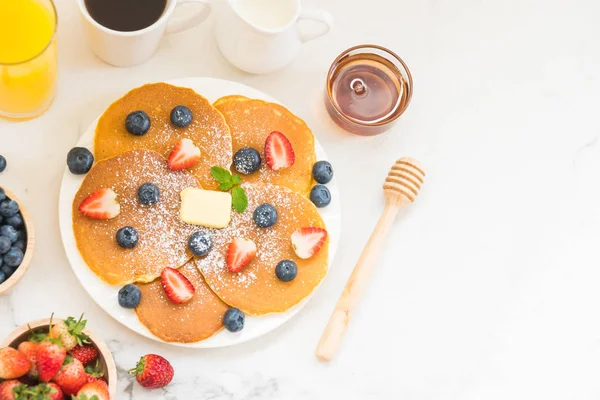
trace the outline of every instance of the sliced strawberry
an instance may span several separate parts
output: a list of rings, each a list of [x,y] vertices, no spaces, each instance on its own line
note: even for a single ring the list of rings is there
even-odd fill
[[[200,159],[200,150],[190,139],[184,138],[176,143],[168,159],[168,166],[173,170],[178,170],[191,167],[197,163]]]
[[[182,274],[178,270],[168,267],[162,271],[161,278],[162,284],[166,294],[172,302],[179,304],[188,302],[193,296],[195,292],[195,289],[191,282]]]
[[[253,259],[256,254],[257,250],[256,244],[251,240],[240,238],[236,238],[230,243],[226,258],[228,266],[229,272],[239,272]]]
[[[318,252],[324,244],[327,238],[327,232],[325,229],[316,227],[306,227],[297,229],[291,236],[292,245],[297,256],[302,259],[308,259]]]
[[[290,141],[281,132],[273,131],[267,138],[265,142],[265,147],[264,151],[267,164],[272,170],[277,170],[290,167],[295,163],[295,155]]]
[[[117,199],[117,194],[111,189],[106,189],[102,188],[97,190],[85,198],[81,203],[78,210],[84,215],[90,218],[97,219],[110,219],[116,217],[120,212],[120,206]]]

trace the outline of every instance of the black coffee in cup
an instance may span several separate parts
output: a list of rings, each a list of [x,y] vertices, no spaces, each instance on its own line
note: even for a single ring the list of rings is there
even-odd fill
[[[155,23],[161,16],[165,9],[167,0],[85,0],[85,5],[92,18],[101,25],[107,28],[117,31],[128,32],[140,30],[148,27]]]

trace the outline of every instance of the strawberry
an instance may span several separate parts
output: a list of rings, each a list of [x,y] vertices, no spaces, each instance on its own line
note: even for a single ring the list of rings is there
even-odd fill
[[[236,238],[230,243],[226,258],[229,271],[235,273],[240,271],[253,259],[256,254],[257,250],[256,244],[251,240],[240,238]]]
[[[200,150],[190,139],[184,138],[176,143],[168,159],[168,166],[173,170],[178,170],[191,167],[197,163],[200,159]]]
[[[89,365],[85,367],[86,377],[86,382],[88,383],[100,380],[106,381],[103,376],[103,372],[100,369],[99,361],[97,359],[96,362],[93,366]]]
[[[19,344],[18,350],[26,356],[30,363],[31,367],[27,375],[32,378],[37,378],[36,355],[38,344],[33,342],[26,341]]]
[[[85,198],[81,203],[78,208],[81,213],[86,216],[93,219],[110,219],[116,217],[120,212],[120,206],[117,199],[117,194],[111,189],[106,189],[102,188],[97,190]]]
[[[64,395],[60,387],[55,383],[42,383],[34,387],[30,388],[29,393],[32,397],[27,397],[27,399],[31,398],[32,399],[57,400],[64,400]]]
[[[58,339],[49,339],[49,341],[45,341],[39,344],[36,353],[36,364],[40,381],[45,382],[49,382],[60,370],[66,358],[66,349],[62,345]]]
[[[68,396],[76,394],[86,383],[87,379],[85,370],[83,365],[79,360],[69,357],[66,362],[52,380],[61,388],[64,394]]]
[[[15,400],[18,398],[24,398],[22,395],[25,390],[27,389],[27,385],[24,384],[17,380],[8,380],[0,383],[0,400]]]
[[[77,393],[76,397],[73,397],[73,400],[110,400],[109,395],[108,386],[106,382],[100,380],[94,382],[86,383]]]
[[[178,270],[168,267],[162,271],[161,278],[162,284],[166,294],[172,302],[179,304],[188,302],[193,296],[195,292],[195,289],[191,282],[182,274]]]
[[[135,367],[128,372],[136,376],[136,379],[141,386],[148,388],[160,388],[169,384],[173,378],[174,374],[173,366],[164,358],[158,355],[150,354],[142,357]]]
[[[83,319],[83,313],[77,322],[72,316],[63,321],[58,321],[52,328],[49,333],[49,337],[55,339],[60,339],[63,346],[68,352],[77,346],[85,343],[89,343],[89,338],[83,331],[85,328],[87,321]]]
[[[77,359],[85,366],[89,365],[97,358],[98,354],[98,350],[93,346],[82,346],[78,345],[71,349],[71,354],[73,358]]]
[[[302,259],[306,259],[311,257],[319,251],[325,243],[327,238],[327,232],[325,229],[316,227],[307,227],[303,228],[300,228],[293,232],[291,236],[291,241],[295,252],[298,257]]]
[[[264,152],[267,165],[273,170],[277,170],[290,167],[295,163],[295,155],[290,141],[280,132],[274,131],[266,138]]]
[[[31,364],[26,355],[15,349],[10,347],[0,349],[0,379],[5,379],[7,380],[19,378],[27,374],[31,368]]]

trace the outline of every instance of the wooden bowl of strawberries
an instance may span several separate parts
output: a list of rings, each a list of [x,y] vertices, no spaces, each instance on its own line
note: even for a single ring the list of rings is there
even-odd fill
[[[100,400],[116,399],[117,372],[112,354],[104,342],[85,328],[86,322],[82,316],[78,319],[71,317],[64,320],[52,318],[33,321],[16,329],[0,345],[0,399],[10,400],[23,398],[56,400],[71,399],[91,399],[94,395]]]

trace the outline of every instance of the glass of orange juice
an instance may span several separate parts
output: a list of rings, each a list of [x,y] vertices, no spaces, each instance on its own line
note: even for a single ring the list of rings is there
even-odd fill
[[[57,60],[56,42],[57,14],[52,0],[0,0],[0,117],[12,119],[27,119],[39,116],[49,107],[54,98],[56,90]]]

